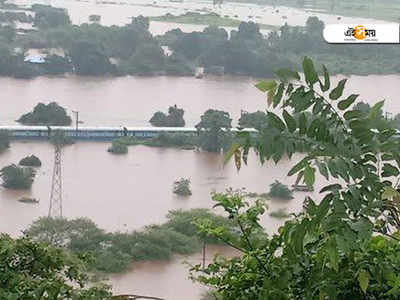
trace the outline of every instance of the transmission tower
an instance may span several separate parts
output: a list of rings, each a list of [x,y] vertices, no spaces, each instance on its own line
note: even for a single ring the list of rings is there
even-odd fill
[[[62,218],[62,185],[61,162],[61,153],[62,145],[56,143],[54,146],[55,147],[54,160],[54,166],[52,180],[51,192],[50,199],[49,212],[48,216],[55,218]]]

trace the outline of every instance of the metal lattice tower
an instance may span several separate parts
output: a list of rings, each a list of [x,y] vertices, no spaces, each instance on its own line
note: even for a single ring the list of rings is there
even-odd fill
[[[62,185],[61,162],[61,152],[62,146],[57,144],[53,147],[55,147],[54,166],[52,180],[52,184],[50,198],[49,212],[48,216],[55,218],[62,218]]]

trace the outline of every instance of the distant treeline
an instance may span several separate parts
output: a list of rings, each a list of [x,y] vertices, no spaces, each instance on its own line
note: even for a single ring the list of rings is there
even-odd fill
[[[163,35],[154,37],[149,31],[149,19],[142,16],[132,18],[131,23],[124,26],[104,26],[95,23],[91,24],[72,25],[66,10],[42,5],[35,5],[31,8],[35,13],[33,24],[38,30],[30,31],[23,35],[17,34],[12,26],[0,26],[0,75],[28,78],[40,75],[55,74],[73,72],[79,75],[101,76],[108,75],[120,76],[125,75],[164,75],[193,76],[196,67],[204,67],[206,73],[241,75],[260,77],[270,77],[278,68],[297,67],[298,58],[307,55],[319,61],[324,61],[332,73],[359,74],[377,74],[396,73],[400,71],[400,62],[396,62],[399,47],[387,45],[329,45],[322,38],[324,23],[315,17],[309,17],[305,27],[282,26],[279,31],[272,31],[267,37],[262,34],[258,25],[253,22],[241,22],[237,30],[233,30],[229,33],[224,29],[213,26],[207,27],[201,32],[184,33],[179,29],[172,30]],[[24,49],[31,48],[48,50],[56,47],[63,55],[49,55],[43,64],[24,63]]]

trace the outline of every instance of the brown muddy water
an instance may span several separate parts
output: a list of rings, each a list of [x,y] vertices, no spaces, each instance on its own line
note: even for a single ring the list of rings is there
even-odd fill
[[[166,214],[172,209],[211,208],[213,204],[210,195],[211,190],[223,191],[228,187],[239,188],[246,187],[249,192],[267,192],[269,184],[276,180],[292,185],[295,179],[286,177],[288,169],[301,156],[296,156],[292,161],[284,160],[277,165],[271,163],[261,166],[253,154],[248,164],[239,173],[231,163],[223,168],[223,157],[219,155],[188,150],[152,148],[141,146],[130,147],[128,155],[119,156],[111,155],[106,151],[109,144],[101,142],[80,142],[63,149],[63,181],[64,215],[69,218],[85,216],[93,219],[100,227],[110,231],[125,231],[139,229],[146,225],[164,222]],[[167,109],[169,105],[176,104],[186,110],[185,117],[188,127],[196,124],[204,111],[210,108],[227,110],[236,121],[242,109],[247,111],[264,110],[266,103],[265,96],[253,88],[256,80],[248,78],[218,77],[207,77],[202,80],[191,78],[170,78],[166,77],[144,78],[127,77],[115,78],[96,78],[71,76],[63,78],[39,78],[32,80],[23,80],[0,78],[3,104],[0,113],[0,125],[12,124],[22,114],[31,110],[38,101],[56,101],[67,108],[69,113],[73,110],[78,110],[86,125],[118,125],[144,126],[155,111]],[[12,142],[11,148],[0,155],[0,167],[17,162],[25,156],[32,154],[39,156],[43,165],[38,171],[32,188],[29,192],[0,189],[0,231],[16,236],[36,218],[47,215],[53,159],[53,147],[45,142],[27,141]],[[110,277],[115,293],[138,293],[180,300],[198,300],[203,288],[189,280],[187,268],[181,261],[200,263],[200,253],[189,257],[177,257],[167,262],[149,262],[134,264],[129,272]],[[386,110],[394,114],[400,112],[397,96],[400,91],[400,76],[351,76],[348,85],[348,91],[361,93],[361,99],[370,103],[386,99]],[[181,177],[191,178],[193,196],[187,199],[179,198],[172,193],[172,182]],[[300,211],[305,193],[295,193],[295,199],[284,203],[271,200],[268,204],[271,211],[284,207],[290,212]],[[281,221],[266,216],[261,220],[268,232],[275,232]],[[36,205],[23,204],[16,200],[23,196],[35,197],[41,201]],[[229,248],[210,248],[208,261],[216,251],[232,256]],[[310,194],[318,199],[318,192]],[[316,190],[322,185],[318,180]]]

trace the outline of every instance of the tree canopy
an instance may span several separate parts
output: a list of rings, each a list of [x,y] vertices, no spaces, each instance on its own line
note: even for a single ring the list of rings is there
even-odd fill
[[[231,124],[232,120],[230,117],[229,113],[223,111],[217,110],[209,109],[201,116],[201,120],[196,126],[199,132],[199,144],[201,148],[207,151],[214,152],[219,152],[223,149],[227,149],[230,145],[231,141],[231,134],[230,130],[232,126]]]
[[[67,115],[65,108],[61,107],[55,102],[48,103],[50,104],[39,103],[34,107],[33,111],[25,114],[20,117],[17,121],[18,122],[25,125],[35,125],[58,126],[69,126],[72,121],[71,117]]]
[[[170,106],[168,110],[168,114],[159,111],[155,113],[152,117],[149,122],[154,126],[157,127],[184,127],[185,125],[185,121],[183,117],[184,115],[184,110],[179,108],[175,105],[174,106]]]

